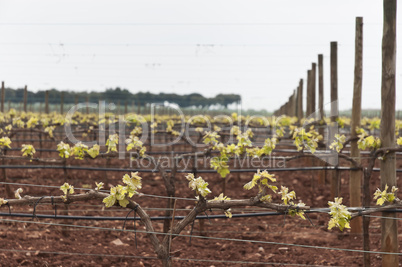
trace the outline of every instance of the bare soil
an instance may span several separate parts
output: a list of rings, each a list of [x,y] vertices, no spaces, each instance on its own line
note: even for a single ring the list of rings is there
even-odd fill
[[[363,262],[363,253],[291,246],[291,244],[362,250],[363,243],[361,234],[352,234],[348,228],[342,232],[336,229],[327,231],[328,213],[314,213],[309,215],[313,225],[308,220],[287,216],[272,216],[223,219],[197,220],[192,231],[190,226],[183,231],[183,236],[192,234],[191,245],[189,236],[178,237],[173,240],[171,249],[174,266],[239,266],[290,265],[361,266]],[[116,231],[123,228],[123,221],[107,221],[39,219],[2,216],[3,220],[20,220],[0,223],[0,266],[160,266],[161,262],[157,259],[146,234],[139,232],[135,235],[133,231]],[[51,170],[7,169],[7,181],[16,183],[59,186],[66,181],[78,188],[89,187],[93,188],[95,182],[103,181],[108,186],[118,184],[124,172],[110,172],[69,170],[67,179],[62,170]],[[327,203],[330,199],[329,170],[326,174],[326,184],[318,184],[317,179],[319,172],[284,171],[276,173],[278,184],[285,185],[296,191],[297,197],[312,207],[327,207]],[[99,201],[89,203],[76,203],[69,205],[69,215],[118,216],[127,216],[128,210],[117,208],[105,209]],[[226,195],[234,199],[249,198],[257,194],[255,190],[245,191],[242,186],[252,178],[253,173],[231,173],[225,186]],[[159,174],[139,173],[143,178],[143,194],[166,195],[163,183]],[[147,208],[150,216],[162,216],[166,203],[166,199],[142,196],[133,197],[142,207]],[[123,167],[129,167],[127,160],[100,160],[87,161],[72,160],[69,164],[73,165]],[[12,190],[22,187],[28,196],[60,195],[61,191],[56,188],[11,185]],[[380,218],[371,218],[370,241],[372,251],[380,251]],[[223,181],[218,174],[201,175],[209,182],[213,197],[222,193]],[[194,198],[193,194],[189,188],[183,174],[177,174],[177,197]],[[342,179],[341,190],[345,205],[349,203],[348,183],[349,172],[343,171],[341,175]],[[185,215],[195,202],[187,200],[177,200],[177,215]],[[50,205],[38,205],[36,214],[54,214],[54,208]],[[233,214],[263,212],[260,208],[233,209]],[[373,193],[380,183],[379,173],[374,172],[371,181],[371,190]],[[33,207],[12,207],[11,213],[33,213]],[[301,159],[288,164],[288,166],[311,166],[311,161]],[[381,266],[381,255],[371,255],[372,266]],[[163,230],[163,221],[153,221],[156,232]],[[83,228],[52,225],[52,223],[96,227],[98,228]],[[133,221],[127,221],[126,229],[134,230]],[[63,205],[58,205],[57,214],[63,214],[64,209]],[[143,225],[137,222],[136,230],[144,231]],[[6,195],[3,185],[0,190],[0,196]],[[7,206],[2,206],[0,212],[8,212]],[[207,214],[224,214],[220,211],[212,211]],[[49,153],[43,153],[42,157],[56,156]],[[402,180],[398,179],[399,188],[402,188]],[[274,242],[283,244],[262,243],[260,242]],[[244,242],[223,239],[238,239]],[[397,167],[402,168],[400,159]],[[85,191],[76,189],[77,194]],[[273,198],[279,202],[279,195]]]

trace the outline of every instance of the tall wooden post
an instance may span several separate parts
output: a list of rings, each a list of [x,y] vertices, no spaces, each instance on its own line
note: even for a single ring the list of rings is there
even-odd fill
[[[4,108],[5,96],[5,90],[4,81],[2,81],[1,90],[1,107],[0,111],[3,112],[4,112]]]
[[[298,119],[299,117],[299,107],[298,109],[299,101],[299,96],[300,98],[299,91],[299,86],[297,86],[297,88],[295,90],[296,94],[295,105],[295,115]]]
[[[337,56],[337,42],[331,42],[330,61],[331,70],[330,68],[331,76],[331,103],[332,101],[331,108],[331,119],[334,123],[338,117],[339,112],[338,107],[338,83]]]
[[[127,114],[128,112],[128,103],[126,100],[125,103],[124,114]]]
[[[323,55],[319,53],[318,58],[318,118],[321,122],[324,118],[324,103],[323,105],[324,99],[323,94],[324,90],[323,75]],[[325,184],[326,170],[322,170],[318,172],[318,178],[317,180],[318,184]],[[318,131],[320,135],[324,136],[324,127],[320,124]],[[318,166],[326,166],[326,162],[320,161]]]
[[[324,91],[323,72],[323,56],[324,55],[320,54],[318,56],[318,95],[319,93],[318,100],[319,118],[321,121],[324,117]]]
[[[360,127],[361,115],[361,102],[362,80],[362,63],[363,49],[362,45],[363,35],[363,17],[357,17],[356,20],[355,47],[355,57],[354,80],[353,105],[352,106],[351,134],[351,138],[357,137],[356,128]],[[361,195],[362,197],[361,188],[362,170],[351,170],[350,175],[349,189],[350,195],[350,207],[361,207]],[[358,217],[351,221],[351,229],[352,233],[362,233],[362,218]],[[357,144],[357,140],[351,142],[351,156],[356,162],[360,163],[360,152]]]
[[[312,112],[313,114],[316,110],[316,63],[312,63],[311,76],[311,98]]]
[[[311,70],[308,70],[307,73],[307,87],[306,106],[306,117],[309,117],[312,113],[311,99],[312,95],[311,88]]]
[[[300,79],[299,83],[298,92],[298,113],[297,111],[298,115],[299,122],[304,117],[303,110],[303,79]]]
[[[45,113],[48,114],[49,114],[49,102],[48,104],[49,98],[49,92],[47,89],[45,92]]]
[[[331,83],[331,116],[332,128],[331,126],[332,131],[336,131],[338,129],[334,129],[336,125],[336,121],[338,117],[339,112],[338,107],[338,81],[337,58],[337,42],[330,42],[330,61]],[[331,198],[337,197],[339,196],[340,182],[340,173],[337,169],[332,172],[331,187]],[[331,143],[333,139],[334,141],[334,136],[336,132],[332,132],[329,136],[329,140]]]
[[[381,127],[380,136],[382,147],[395,147],[395,106],[396,90],[395,86],[396,60],[396,4],[397,0],[384,0],[383,5],[384,13],[382,47],[382,64],[381,101],[382,105],[381,112]],[[398,252],[397,214],[393,213],[382,212],[382,216],[386,218],[381,219],[381,226],[382,238],[381,236],[382,251],[387,252]],[[380,166],[381,186],[383,191],[386,184],[390,187],[396,185],[396,166],[395,153],[388,153],[381,162]],[[398,266],[398,255],[382,255],[382,266]]]
[[[64,93],[62,90],[61,94],[60,105],[60,114],[64,114]]]
[[[293,117],[297,116],[297,89],[294,89],[292,97],[292,116],[295,116]]]
[[[24,92],[24,100],[23,98],[24,104],[23,109],[26,114],[27,110],[27,85],[25,85]]]
[[[291,95],[288,100],[288,109],[287,113],[289,113],[286,115],[291,116],[292,116],[293,110],[293,95]]]

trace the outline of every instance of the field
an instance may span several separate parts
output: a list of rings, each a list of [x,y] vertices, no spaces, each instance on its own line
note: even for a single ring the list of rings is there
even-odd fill
[[[208,117],[193,117],[189,125],[188,136],[176,139],[182,130],[177,117],[158,116],[153,124],[145,114],[143,118],[149,126],[148,136],[154,135],[155,144],[151,147],[149,138],[139,143],[145,135],[146,127],[140,127],[141,116],[133,114],[125,116],[125,131],[110,113],[102,119],[93,114],[76,114],[70,122],[74,136],[83,141],[101,141],[103,133],[108,142],[100,147],[97,155],[91,156],[94,146],[83,147],[66,138],[66,129],[60,115],[12,113],[3,114],[2,165],[2,187],[0,195],[6,202],[1,207],[1,261],[4,266],[122,266],[126,265],[145,266],[172,265],[185,266],[254,266],[258,265],[359,266],[363,264],[363,235],[355,229],[328,229],[329,216],[328,201],[334,201],[333,188],[334,172],[339,174],[339,196],[344,198],[342,204],[349,206],[349,182],[350,174],[349,141],[337,142],[345,146],[340,152],[338,170],[310,152],[315,149],[326,151],[318,132],[324,125],[316,125],[316,131],[309,126],[305,128],[307,132],[300,135],[303,124],[293,117],[283,117],[274,125],[275,118],[265,118],[267,124],[259,119],[251,120],[247,132],[244,124],[247,118],[232,114],[232,120],[223,121]],[[380,185],[378,161],[373,161],[371,152],[380,150],[368,143],[362,151],[361,164],[364,168],[375,162],[370,181],[371,209],[363,216],[370,219],[370,252],[372,266],[381,265],[381,215],[372,196]],[[137,188],[134,196],[123,195],[130,202],[126,208],[117,200],[108,209],[101,199],[84,199],[86,191],[109,196],[110,189],[121,183],[125,174],[134,179],[133,171],[138,171],[142,186]],[[268,185],[276,185],[279,189],[268,191],[257,179],[255,188],[246,191],[244,186],[265,169],[277,179]],[[360,145],[378,135],[379,119],[363,119],[362,128],[364,132],[359,138]],[[187,172],[203,177],[203,181],[192,187]],[[349,135],[349,119],[339,118],[343,125],[339,134]],[[64,183],[74,186],[74,192],[64,194],[59,188]],[[23,157],[20,148],[29,143],[37,149],[35,154],[29,147]],[[283,201],[284,189],[280,186],[288,187],[288,193],[294,190],[296,195],[287,195],[287,202]],[[397,154],[397,170],[402,169],[401,155]],[[166,251],[156,251],[157,246],[167,249],[168,257],[163,259]],[[92,191],[101,181],[104,185],[103,189]],[[207,128],[207,120],[211,121],[216,131]],[[290,215],[304,210],[303,218]],[[212,200],[222,194],[230,199]],[[23,190],[19,196],[13,196],[18,187]],[[298,144],[299,137],[305,135],[308,139]],[[5,136],[13,142],[7,148]],[[210,192],[202,191],[205,181]],[[394,208],[400,205],[397,198],[393,201]],[[350,209],[351,215],[359,215],[357,210]],[[178,156],[181,160],[178,165],[173,163]],[[172,236],[170,229],[172,224],[176,227]],[[225,212],[231,212],[232,218],[225,217]],[[123,137],[123,131],[126,137],[118,143],[115,140]],[[248,204],[235,204],[238,199]],[[401,180],[397,179],[397,187],[401,188]],[[69,150],[59,145],[69,144]],[[298,204],[299,199],[309,207]],[[136,153],[127,156],[126,150]],[[35,124],[30,118],[38,118]],[[269,200],[260,200],[269,195]],[[214,208],[204,208],[204,204]],[[10,122],[14,127],[7,128]],[[133,217],[137,219],[134,227]],[[154,235],[159,241],[152,240]]]

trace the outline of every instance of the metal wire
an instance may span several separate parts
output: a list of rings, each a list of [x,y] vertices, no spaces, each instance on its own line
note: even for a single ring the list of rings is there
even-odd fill
[[[57,169],[80,170],[103,171],[131,172],[156,173],[160,171],[153,169],[139,169],[105,168],[88,167],[74,166],[63,166],[41,165],[1,165],[0,169]],[[318,166],[314,167],[301,167],[279,168],[267,168],[266,170],[273,172],[290,171],[309,171],[332,170],[348,170],[360,170],[361,168],[352,167],[332,166]],[[256,172],[262,168],[256,169],[231,169],[230,172],[233,173],[239,173],[248,172],[246,173]],[[216,170],[207,169],[209,170],[197,170],[197,173],[216,173]],[[178,173],[185,173],[192,172],[192,170],[177,170]],[[373,171],[380,171],[380,168],[374,168]],[[402,172],[402,169],[397,169],[396,172]],[[171,172],[171,170],[164,170],[167,172]]]
[[[263,244],[276,245],[297,247],[315,249],[319,249],[339,251],[347,252],[368,253],[372,254],[393,255],[402,255],[402,253],[392,252],[370,251],[361,250],[355,249],[348,249],[332,247],[328,247],[308,245],[297,244],[276,242],[268,241],[263,241],[243,239],[225,238],[215,237],[199,236],[179,234],[175,236],[182,237],[189,237],[201,239],[212,240],[216,240],[236,242]],[[132,230],[126,230],[111,228],[96,227],[92,226],[76,225],[62,224],[48,223],[33,221],[12,220],[0,218],[0,221],[11,222],[25,223],[32,224],[39,224],[57,226],[71,227],[75,227],[85,229],[94,229],[110,231],[116,231],[121,232],[125,231],[130,232],[135,232]],[[136,230],[137,233],[149,234],[162,235],[170,235],[170,233],[154,232],[147,231],[141,230]]]
[[[13,252],[26,253],[30,252],[44,254],[54,254],[65,255],[82,256],[86,256],[107,257],[111,257],[126,258],[147,259],[158,259],[157,257],[141,256],[127,255],[107,254],[102,254],[82,253],[67,252],[59,251],[52,251],[32,250],[11,249],[1,249],[0,247],[0,251],[9,252]]]
[[[263,265],[279,265],[284,266],[282,265],[291,266],[312,266],[316,267],[321,266],[325,266],[323,265],[313,265],[285,263],[271,262],[262,262],[242,261],[234,261],[222,260],[202,259],[181,258],[172,257],[172,260],[183,261],[203,262],[219,263],[236,264],[244,264]]]

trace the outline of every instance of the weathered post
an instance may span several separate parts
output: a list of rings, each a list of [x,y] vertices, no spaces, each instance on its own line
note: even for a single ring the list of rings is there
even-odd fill
[[[294,89],[292,97],[292,115],[293,117],[297,116],[297,89]]]
[[[60,114],[64,114],[64,93],[62,90],[61,94],[60,107]]]
[[[311,97],[312,99],[311,84],[311,70],[308,70],[307,73],[307,86],[306,107],[306,117],[309,117],[312,113],[312,108],[311,104],[312,102]]]
[[[363,29],[363,17],[357,17],[356,20],[355,47],[355,57],[354,80],[353,105],[352,106],[351,131],[351,139],[357,137],[356,128],[360,127],[361,115],[361,102],[362,80],[362,61],[363,49],[362,45],[363,35],[362,29]],[[361,207],[361,188],[362,170],[351,170],[350,175],[349,189],[350,195],[350,207]],[[360,163],[360,152],[357,144],[357,140],[353,140],[351,144],[350,156],[357,162]],[[362,217],[358,217],[351,221],[351,229],[352,233],[362,233]]]
[[[322,124],[321,126],[321,122],[323,122],[324,116],[324,95],[323,70],[323,55],[319,53],[318,58],[318,118],[320,122],[320,125],[318,131],[320,135],[324,136],[324,129]],[[318,172],[318,184],[325,184],[326,170],[323,170]],[[326,166],[325,162],[322,161],[318,164],[321,166]]]
[[[381,101],[382,105],[381,112],[381,119],[380,136],[382,147],[395,147],[395,106],[396,90],[395,86],[396,60],[396,4],[397,0],[383,0],[383,7],[384,16],[383,25],[382,52],[382,71],[381,94]],[[399,252],[398,249],[397,215],[395,213],[383,212],[381,222],[381,243],[383,252]],[[389,152],[380,163],[381,187],[383,191],[386,184],[390,187],[396,185],[396,161],[394,152]],[[382,266],[398,266],[398,255],[384,254],[382,257]]]
[[[49,98],[49,92],[47,89],[45,92],[45,113],[48,114],[49,114],[49,102],[48,104]]]
[[[312,63],[311,76],[311,100],[312,112],[313,114],[316,110],[316,63]]]
[[[320,54],[318,56],[318,93],[319,95],[318,100],[319,118],[321,121],[324,117],[324,91],[323,72],[323,56],[324,55]]]
[[[23,101],[24,101],[23,109],[26,114],[27,110],[27,85],[25,85],[24,92],[24,97]]]
[[[298,92],[298,116],[299,122],[304,117],[303,110],[303,79],[300,79],[299,83]]]
[[[3,112],[4,112],[4,108],[5,96],[5,88],[4,81],[2,81],[1,92],[1,107],[0,111]]]
[[[337,126],[336,121],[338,117],[339,112],[338,107],[338,86],[337,53],[337,42],[330,42],[330,61],[331,83],[331,117],[331,132],[329,136],[329,142],[333,142],[331,141],[334,140],[334,136],[337,131]],[[337,197],[339,196],[340,180],[340,174],[338,170],[334,170],[332,173],[331,186],[331,198]],[[337,165],[337,162],[332,162]]]

